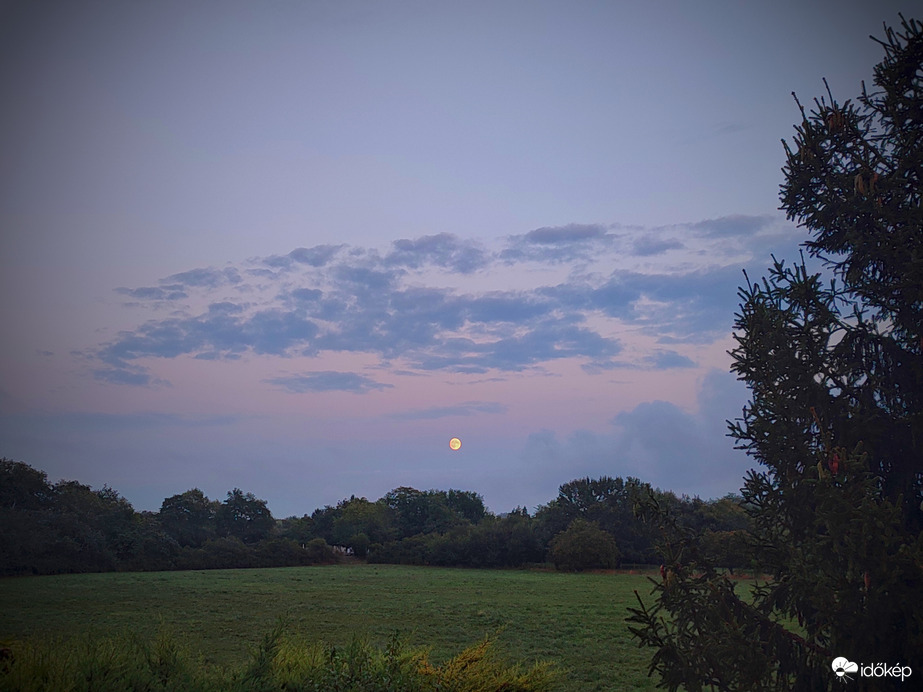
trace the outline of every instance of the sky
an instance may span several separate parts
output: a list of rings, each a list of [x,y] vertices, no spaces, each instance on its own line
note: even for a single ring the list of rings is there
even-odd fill
[[[266,500],[275,517],[300,516],[353,495],[377,499],[395,487],[476,490],[495,513],[548,503],[562,484],[580,477],[633,476],[674,493],[712,498],[739,491],[751,460],[732,446],[725,421],[740,416],[748,391],[729,371],[738,285],[764,274],[773,256],[795,260],[806,234],[778,210],[784,147],[800,117],[791,92],[808,104],[829,84],[837,99],[855,98],[883,52],[869,36],[911,14],[912,2],[569,1],[172,1],[152,2],[8,0],[0,3],[0,375],[0,456],[25,462],[57,479],[114,487],[139,510],[158,510],[163,499],[197,486],[218,501],[236,487]]]

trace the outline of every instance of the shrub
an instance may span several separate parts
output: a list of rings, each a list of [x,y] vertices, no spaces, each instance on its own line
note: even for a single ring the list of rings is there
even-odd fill
[[[316,538],[308,542],[305,547],[308,556],[309,564],[330,564],[337,561],[336,555],[331,547],[327,544],[325,540],[321,538]]]
[[[596,523],[577,518],[572,521],[566,530],[560,533],[552,539],[550,556],[557,570],[574,571],[597,568],[614,568],[618,565],[619,555],[615,540],[610,534],[602,530]]]
[[[355,556],[359,558],[364,558],[367,556],[370,540],[366,533],[360,532],[350,537],[348,544],[353,550]]]

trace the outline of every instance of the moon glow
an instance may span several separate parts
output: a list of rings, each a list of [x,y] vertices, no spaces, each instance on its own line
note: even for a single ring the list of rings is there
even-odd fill
[[[449,442],[449,447],[454,451],[458,451],[461,447],[461,441],[458,437],[453,437]]]

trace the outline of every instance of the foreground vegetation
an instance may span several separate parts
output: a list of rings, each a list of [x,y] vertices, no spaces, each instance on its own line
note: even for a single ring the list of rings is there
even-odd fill
[[[356,564],[339,566],[188,572],[81,574],[0,579],[0,639],[15,652],[27,644],[70,640],[79,650],[82,641],[103,642],[115,636],[128,642],[127,632],[137,638],[136,650],[158,646],[163,631],[173,634],[166,643],[188,653],[183,663],[214,677],[217,667],[243,677],[266,634],[275,630],[280,616],[287,623],[281,649],[290,653],[298,646],[316,653],[358,647],[379,663],[386,660],[396,632],[405,644],[399,654],[414,656],[419,647],[427,647],[429,665],[444,668],[462,651],[491,637],[498,671],[510,669],[503,661],[521,662],[519,674],[528,673],[537,662],[551,662],[560,674],[551,689],[570,690],[655,689],[647,674],[648,655],[631,640],[625,621],[628,606],[635,603],[633,589],[646,595],[651,587],[645,575],[631,574],[474,570]]]
[[[195,657],[165,632],[149,643],[133,637],[34,643],[19,648],[8,664],[0,668],[0,685],[5,689],[27,692],[49,690],[91,689],[100,692],[179,690],[186,692],[314,691],[351,690],[358,692],[406,692],[500,690],[511,692],[537,692],[550,689],[555,675],[549,664],[537,664],[527,669],[505,664],[494,652],[488,639],[468,648],[442,665],[431,665],[425,649],[409,650],[395,638],[382,648],[357,639],[341,649],[324,643],[298,641],[288,637],[281,625],[267,635],[245,665],[237,669],[202,668]]]

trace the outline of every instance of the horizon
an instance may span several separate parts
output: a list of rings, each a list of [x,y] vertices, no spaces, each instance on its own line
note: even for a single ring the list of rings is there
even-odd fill
[[[483,495],[475,488],[413,488],[409,486],[396,486],[379,497],[372,499],[354,494],[341,498],[335,502],[316,507],[310,511],[291,514],[284,516],[272,514],[274,521],[312,516],[314,512],[356,499],[377,503],[383,500],[388,493],[403,488],[409,488],[422,492],[473,492],[483,500]],[[667,488],[650,486],[653,491],[665,494],[671,494],[681,501],[690,500],[701,500],[707,503],[716,502],[731,496],[740,497],[739,493],[732,492],[716,498],[703,498],[675,492]],[[485,509],[488,514],[498,517],[504,517],[519,509],[525,509],[530,516],[534,516],[537,511],[553,502],[559,495],[559,490],[555,496],[542,503],[532,507],[515,506],[505,511],[495,512],[485,505]],[[224,493],[224,497],[211,497],[202,491],[210,502],[222,502],[237,489],[248,495],[249,491],[245,488],[231,488]],[[593,478],[585,477],[570,479],[559,484],[559,489],[570,482],[584,480],[598,480],[603,477]],[[106,487],[123,497],[118,488],[113,487],[106,482],[100,488],[91,488],[92,492],[99,491]],[[197,485],[163,498],[166,500],[192,490],[202,490]],[[49,485],[54,485],[58,482],[72,482],[75,480],[64,478],[53,480],[45,475]],[[21,460],[5,459],[7,461],[25,463],[37,471],[44,473],[42,469],[33,466]],[[153,510],[140,510],[131,506],[136,513],[147,512],[158,513],[160,508]],[[270,503],[263,498],[255,498],[264,501],[268,510],[272,513]],[[626,477],[621,479],[626,481],[634,477]],[[645,479],[634,479],[644,483]]]

